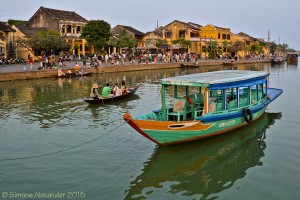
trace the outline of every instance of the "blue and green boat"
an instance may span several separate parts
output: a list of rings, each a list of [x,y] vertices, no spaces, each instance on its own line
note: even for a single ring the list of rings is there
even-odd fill
[[[282,93],[282,89],[269,88],[268,79],[269,73],[264,71],[224,70],[226,71],[218,71],[186,75],[161,79],[161,108],[152,111],[146,114],[134,117],[127,113],[122,117],[126,122],[142,135],[161,146],[174,144],[192,141],[220,134],[248,125],[262,116],[268,105]]]

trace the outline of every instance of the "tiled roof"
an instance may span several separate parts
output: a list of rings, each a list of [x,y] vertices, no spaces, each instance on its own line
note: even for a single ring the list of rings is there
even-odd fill
[[[122,27],[128,31],[133,33],[138,36],[143,36],[146,34],[142,32],[137,30],[138,29],[134,29],[133,27],[121,25],[117,25],[121,27]]]
[[[0,31],[7,32],[14,32],[16,31],[9,26],[5,24],[7,23],[4,22],[0,22]]]
[[[245,33],[241,32],[236,35],[240,35],[240,36],[248,38],[255,41],[258,40],[258,39],[251,36]]]
[[[46,13],[50,16],[55,19],[64,20],[68,20],[82,22],[88,22],[88,20],[87,20],[78,14],[74,11],[68,11],[53,9],[42,7],[41,6],[37,12],[40,10],[44,11]],[[33,14],[32,18],[34,16]]]
[[[44,30],[48,30],[48,28],[44,27],[40,27],[36,28],[32,27],[28,27],[25,25],[17,25],[16,27],[24,34],[30,36],[34,35],[35,34],[39,31]]]

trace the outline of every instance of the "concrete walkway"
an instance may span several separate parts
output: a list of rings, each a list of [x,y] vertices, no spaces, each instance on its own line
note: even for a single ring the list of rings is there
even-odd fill
[[[0,65],[0,81],[8,81],[29,79],[54,77],[57,73],[57,70],[46,70],[48,69],[38,70],[40,63],[36,61],[33,65],[32,71],[29,64],[12,64]],[[101,73],[111,73],[133,71],[149,70],[158,69],[164,69],[177,68],[181,67],[181,64],[188,65],[195,65],[195,62],[186,63],[182,62],[176,63],[166,63],[144,64],[138,64],[132,65],[127,62],[123,65],[115,65],[113,66],[109,64],[107,65],[102,65],[97,68],[91,67],[87,64],[86,72]],[[223,65],[224,60],[199,60],[197,64],[199,67],[210,66]],[[75,60],[75,61],[64,61],[63,71],[67,72],[67,69],[73,69],[77,62],[81,68],[82,64],[82,61]],[[235,64],[243,64],[264,63],[269,63],[270,61],[269,59],[261,60],[256,60],[241,60],[235,61]]]

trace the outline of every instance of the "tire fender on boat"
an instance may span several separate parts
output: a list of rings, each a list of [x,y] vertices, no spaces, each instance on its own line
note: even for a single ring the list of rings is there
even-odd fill
[[[253,117],[252,112],[249,108],[244,108],[242,114],[243,112],[243,116],[245,120],[247,123],[251,123],[253,121]]]

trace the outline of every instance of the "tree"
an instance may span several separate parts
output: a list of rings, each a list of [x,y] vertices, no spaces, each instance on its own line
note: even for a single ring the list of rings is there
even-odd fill
[[[183,39],[173,40],[172,43],[174,44],[178,44],[183,47],[188,49],[191,45],[191,42],[188,40],[186,40],[182,38]]]
[[[109,40],[107,41],[107,45],[120,48],[124,48],[126,47],[131,48],[136,47],[137,41],[134,37],[129,35],[125,30],[122,30],[118,36],[110,36]]]
[[[231,47],[231,52],[234,52],[236,55],[238,51],[242,51],[246,49],[245,44],[244,42],[240,41],[236,41]]]
[[[85,39],[86,40],[88,44],[93,45],[95,48],[95,50],[101,50],[105,47],[106,47],[111,35],[110,31],[111,27],[110,24],[103,20],[90,20],[83,29],[82,33],[80,37]]]
[[[223,52],[228,52],[228,47],[229,47],[231,43],[226,40],[223,40],[222,42],[223,48]]]
[[[35,55],[40,55],[44,50],[45,54],[46,55],[50,55],[52,51],[53,52],[58,52],[62,50],[69,50],[69,46],[66,44],[65,40],[61,37],[60,37],[59,33],[53,30],[41,30],[34,35],[32,36],[28,36],[27,38],[18,40],[18,44],[22,47],[24,47],[33,51]]]

